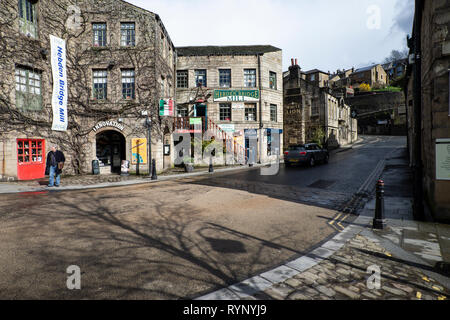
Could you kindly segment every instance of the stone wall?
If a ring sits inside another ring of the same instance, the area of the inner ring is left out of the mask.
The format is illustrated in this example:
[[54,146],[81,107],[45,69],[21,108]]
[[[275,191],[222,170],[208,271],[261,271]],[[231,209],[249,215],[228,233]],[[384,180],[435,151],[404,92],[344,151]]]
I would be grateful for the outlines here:
[[[109,0],[84,0],[80,1],[70,0],[55,1],[38,0],[36,6],[38,33],[37,39],[30,38],[20,32],[17,4],[15,0],[0,1],[0,46],[2,50],[0,58],[0,138],[14,147],[16,138],[41,138],[46,140],[46,146],[57,144],[66,155],[65,173],[87,173],[91,171],[91,162],[95,157],[95,135],[92,135],[92,128],[99,122],[109,120],[118,121],[122,119],[127,131],[126,138],[128,142],[132,137],[147,138],[144,116],[140,112],[147,109],[153,121],[153,140],[155,144],[152,151],[157,160],[158,169],[162,169],[162,137],[164,128],[173,128],[170,120],[159,117],[159,99],[175,97],[174,72],[175,56],[173,44],[162,23],[157,15],[123,1]],[[51,126],[53,115],[51,102],[53,90],[49,38],[50,34],[65,39],[67,47],[68,102],[69,126],[67,132],[52,131]],[[17,65],[30,67],[38,71],[41,75],[42,110],[30,112],[17,109],[15,102],[15,69]],[[107,69],[108,85],[108,96],[106,100],[95,100],[93,94],[93,69]],[[121,69],[135,69],[136,99],[123,99],[122,94]],[[136,30],[136,45],[132,47],[122,47],[120,43],[120,22],[135,22]],[[107,23],[106,47],[94,47],[92,25],[95,22]],[[3,175],[17,177],[17,156],[15,152],[5,155],[5,165],[0,161],[0,170],[5,167]],[[74,19],[71,6],[78,8],[80,16]],[[131,152],[131,143],[127,143],[127,160]],[[76,21],[75,25],[69,21]]]
[[422,155],[424,171],[424,187],[426,196],[435,218],[441,221],[450,222],[450,181],[436,180],[436,139],[450,138],[449,82],[450,54],[450,5],[448,1],[425,1],[422,25],[422,88]]

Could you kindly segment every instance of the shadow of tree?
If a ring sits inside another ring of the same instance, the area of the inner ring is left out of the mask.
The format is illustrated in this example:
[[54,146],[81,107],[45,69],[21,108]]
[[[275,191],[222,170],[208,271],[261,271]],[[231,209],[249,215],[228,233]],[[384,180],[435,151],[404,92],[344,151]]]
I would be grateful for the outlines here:
[[[196,193],[197,189],[181,184],[175,188],[175,192],[159,192],[157,198],[151,196],[152,187],[139,187],[131,197],[137,201],[130,201],[129,189],[121,188],[92,192],[58,192],[27,197],[16,196],[21,205],[0,216],[1,225],[7,226],[5,236],[15,233],[15,252],[22,252],[15,262],[20,267],[0,285],[0,298],[9,299],[185,299],[236,283],[279,264],[295,255],[306,254],[277,242],[293,235],[275,225],[263,240],[223,226],[203,221],[191,205],[179,202],[176,193],[188,197]],[[66,287],[66,268],[71,265],[79,265],[82,271],[82,291],[69,291]]]

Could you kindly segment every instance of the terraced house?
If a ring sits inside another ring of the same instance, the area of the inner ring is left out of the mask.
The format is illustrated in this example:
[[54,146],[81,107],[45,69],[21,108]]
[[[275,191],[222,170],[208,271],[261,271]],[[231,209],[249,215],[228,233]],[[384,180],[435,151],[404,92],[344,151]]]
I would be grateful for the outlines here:
[[199,123],[204,131],[210,130],[215,137],[224,140],[227,146],[227,152],[234,154],[234,160],[245,162],[267,162],[281,155],[283,147],[283,93],[282,70],[282,50],[269,45],[261,46],[227,46],[177,47],[177,123],[176,127],[179,132],[195,133],[195,122]]
[[[172,104],[175,93],[175,49],[161,19],[156,14],[119,0],[6,0],[0,2],[0,178],[25,180],[43,178],[47,150],[55,143],[66,155],[66,173],[86,173],[92,171],[92,160],[99,160],[102,173],[120,172],[122,161],[129,160],[133,171],[139,163],[142,173],[146,169],[150,156],[155,159],[158,171],[173,164],[173,155],[163,153],[163,146],[173,144],[171,135],[173,128],[170,108],[163,108]],[[150,145],[148,131],[150,123],[152,129]]]

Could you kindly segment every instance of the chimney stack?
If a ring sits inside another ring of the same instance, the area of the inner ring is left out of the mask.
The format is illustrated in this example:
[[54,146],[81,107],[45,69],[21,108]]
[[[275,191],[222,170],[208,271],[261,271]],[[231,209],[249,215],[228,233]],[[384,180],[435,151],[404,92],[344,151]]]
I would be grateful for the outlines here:
[[297,66],[298,65],[298,61],[296,57],[295,59],[295,65]]
[[292,58],[291,61],[291,65],[294,66],[294,58]]

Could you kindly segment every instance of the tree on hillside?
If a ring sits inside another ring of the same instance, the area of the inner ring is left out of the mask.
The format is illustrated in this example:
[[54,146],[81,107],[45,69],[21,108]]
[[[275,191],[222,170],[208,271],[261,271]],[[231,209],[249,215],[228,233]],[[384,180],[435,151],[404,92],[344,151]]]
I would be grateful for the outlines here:
[[409,53],[409,49],[405,49],[401,51],[397,50],[392,50],[390,55],[387,57],[385,59],[383,63],[388,63],[403,59],[407,58]]

